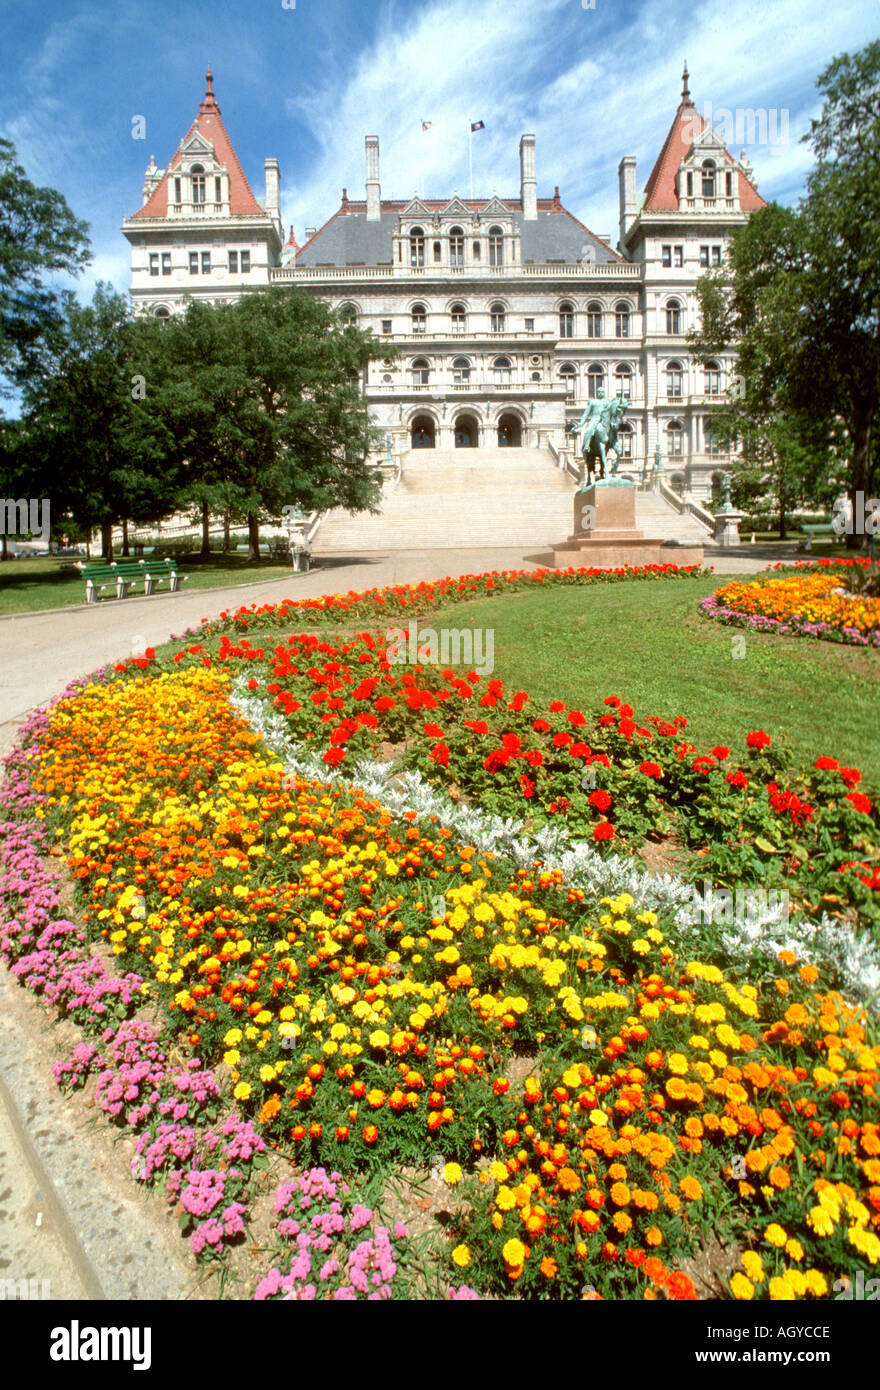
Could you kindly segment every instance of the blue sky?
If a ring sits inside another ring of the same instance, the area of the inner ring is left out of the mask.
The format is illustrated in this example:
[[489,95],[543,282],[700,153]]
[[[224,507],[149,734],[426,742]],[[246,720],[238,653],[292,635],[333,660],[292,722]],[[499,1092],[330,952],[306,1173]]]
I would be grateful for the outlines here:
[[[677,106],[685,57],[696,107],[776,111],[776,142],[748,146],[762,195],[790,203],[799,195],[811,156],[798,139],[820,107],[814,80],[833,55],[860,48],[880,32],[879,0],[747,0],[730,5],[662,0],[554,0],[294,0],[144,0],[119,6],[118,0],[1,0],[0,134],[12,140],[31,180],[61,189],[75,212],[91,224],[94,265],[80,284],[85,293],[99,277],[127,290],[129,252],[118,225],[140,205],[143,174],[151,152],[164,168],[196,113],[209,61],[224,120],[256,196],[264,195],[263,160],[276,155],[282,170],[282,214],[302,242],[305,226],[320,225],[337,209],[343,184],[352,198],[363,198],[365,134],[380,135],[382,196],[408,197],[424,177],[428,197],[468,192],[467,121],[482,119],[487,129],[473,138],[475,194],[519,194],[519,134],[536,133],[538,196],[550,196],[558,183],[565,205],[596,232],[617,234],[617,165],[623,154],[636,154],[638,187],[643,187]],[[132,121],[144,116],[146,139],[132,139]]]

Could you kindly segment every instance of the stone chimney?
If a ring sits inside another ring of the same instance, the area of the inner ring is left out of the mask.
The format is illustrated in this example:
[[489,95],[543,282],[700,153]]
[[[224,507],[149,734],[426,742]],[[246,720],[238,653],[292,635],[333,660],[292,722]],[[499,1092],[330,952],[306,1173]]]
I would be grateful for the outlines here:
[[307,242],[315,235],[316,229],[315,227],[307,227],[305,230],[305,238]]
[[535,134],[524,134],[521,138],[519,147],[521,175],[521,197],[524,220],[537,220],[537,192],[535,166]]
[[280,214],[280,168],[277,158],[266,158],[265,163],[265,172],[266,190],[265,207],[267,215],[275,222],[279,235],[283,236]]
[[380,217],[379,147],[379,136],[367,136],[365,140],[366,162],[366,220],[371,221],[378,221]]
[[619,231],[621,248],[623,248],[627,234],[637,216],[636,173],[636,157],[631,155],[623,158],[619,165]]

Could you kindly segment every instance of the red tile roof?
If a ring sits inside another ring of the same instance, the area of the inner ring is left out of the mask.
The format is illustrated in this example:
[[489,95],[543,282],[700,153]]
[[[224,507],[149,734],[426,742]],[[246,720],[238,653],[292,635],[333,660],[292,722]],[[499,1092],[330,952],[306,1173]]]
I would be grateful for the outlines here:
[[[695,137],[703,132],[707,124],[699,114],[689,94],[687,86],[687,70],[683,94],[672,125],[645,187],[642,211],[677,211],[679,206],[675,186],[675,179],[682,160],[690,149]],[[740,208],[745,211],[754,211],[767,205],[742,171],[738,169]]]
[[195,131],[212,144],[217,162],[227,168],[229,176],[230,210],[232,215],[266,215],[252,192],[222,120],[220,110],[213,92],[210,68],[206,76],[207,89],[198,114],[149,199],[133,216],[145,218],[168,217],[168,179],[173,170],[180,167],[182,147]]

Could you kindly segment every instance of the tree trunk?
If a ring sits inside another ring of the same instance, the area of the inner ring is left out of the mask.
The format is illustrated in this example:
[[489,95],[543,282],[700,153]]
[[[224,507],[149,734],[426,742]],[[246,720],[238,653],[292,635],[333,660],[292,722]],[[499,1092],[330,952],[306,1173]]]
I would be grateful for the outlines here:
[[113,523],[109,521],[104,521],[101,525],[102,558],[108,563],[113,562]]
[[2,550],[0,550],[0,561],[8,561],[8,539],[5,533],[2,538]]
[[123,535],[122,538],[122,558],[130,558],[128,530],[128,522],[126,518],[122,524]]
[[780,541],[784,541],[787,536],[787,530],[786,523],[787,519],[786,512],[786,502],[784,494],[781,489],[779,495],[780,512],[779,537]]
[[223,549],[224,553],[228,553],[231,548],[231,512],[228,507],[224,512],[223,535]]
[[[865,405],[854,412],[853,437],[853,458],[849,494],[853,524],[851,530],[846,533],[846,546],[848,550],[861,549],[866,542],[864,531],[864,519],[867,508],[868,495],[870,491],[873,411]],[[862,494],[860,506],[858,493]]]
[[202,529],[201,554],[200,558],[207,561],[210,557],[210,519],[209,506],[207,500],[203,500],[201,505],[202,509],[201,523]]
[[249,549],[249,559],[253,561],[260,561],[259,536],[259,525],[256,513],[248,513],[247,518]]

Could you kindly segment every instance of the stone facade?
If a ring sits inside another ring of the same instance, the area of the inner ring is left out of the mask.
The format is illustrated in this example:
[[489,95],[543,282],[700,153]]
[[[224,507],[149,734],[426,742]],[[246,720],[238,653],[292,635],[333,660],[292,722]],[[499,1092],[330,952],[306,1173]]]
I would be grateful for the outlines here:
[[344,189],[340,207],[318,231],[308,227],[303,247],[281,233],[279,162],[266,159],[266,197],[254,198],[222,122],[210,79],[198,116],[167,169],[148,166],[141,209],[122,224],[132,248],[132,298],[137,310],[165,315],[180,311],[189,297],[237,298],[244,290],[273,284],[292,285],[318,295],[398,350],[398,357],[372,363],[363,386],[394,459],[411,449],[541,446],[560,454],[571,448],[566,433],[591,396],[626,394],[630,402],[621,432],[621,473],[640,479],[652,469],[658,443],[667,479],[678,490],[705,497],[725,463],[706,431],[706,411],[730,383],[731,359],[702,368],[688,350],[687,333],[695,324],[697,278],[724,259],[727,238],[762,201],[744,156],[736,161],[691,102],[685,71],[681,102],[642,196],[637,195],[635,159],[625,156],[619,167],[620,228],[616,250],[563,207],[557,188],[552,199],[537,197],[534,135],[520,140],[521,187],[517,198],[382,200],[377,136],[366,136],[365,199],[352,202]]

